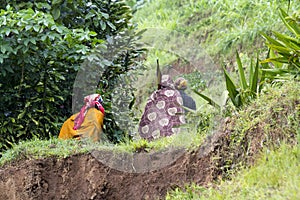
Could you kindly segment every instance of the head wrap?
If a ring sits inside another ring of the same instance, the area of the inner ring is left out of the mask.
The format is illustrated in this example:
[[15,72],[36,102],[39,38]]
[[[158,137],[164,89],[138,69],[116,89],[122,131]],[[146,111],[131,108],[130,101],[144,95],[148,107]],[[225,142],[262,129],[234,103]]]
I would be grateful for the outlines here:
[[174,85],[173,81],[169,75],[162,75],[161,81],[160,85],[164,88],[169,88],[174,89]]
[[187,87],[187,80],[182,77],[180,77],[175,80],[175,85],[176,89],[181,90],[185,90]]
[[81,109],[78,115],[77,116],[74,121],[74,125],[73,129],[76,130],[79,128],[84,120],[85,116],[87,112],[88,108],[92,108],[96,106],[104,115],[105,113],[104,109],[102,105],[103,101],[100,95],[101,94],[92,94],[85,97],[84,98],[84,102],[85,104]]

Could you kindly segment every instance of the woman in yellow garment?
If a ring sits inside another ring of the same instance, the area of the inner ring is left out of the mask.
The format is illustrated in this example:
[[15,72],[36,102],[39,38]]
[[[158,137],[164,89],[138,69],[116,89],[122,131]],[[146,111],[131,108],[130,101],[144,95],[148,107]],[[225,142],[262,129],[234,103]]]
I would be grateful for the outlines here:
[[65,121],[60,131],[59,136],[60,139],[68,139],[75,138],[79,139],[84,138],[89,138],[94,141],[100,141],[100,135],[103,131],[103,122],[105,113],[102,104],[103,102],[100,94],[92,94],[84,98],[85,105],[81,108],[80,112],[73,115]]

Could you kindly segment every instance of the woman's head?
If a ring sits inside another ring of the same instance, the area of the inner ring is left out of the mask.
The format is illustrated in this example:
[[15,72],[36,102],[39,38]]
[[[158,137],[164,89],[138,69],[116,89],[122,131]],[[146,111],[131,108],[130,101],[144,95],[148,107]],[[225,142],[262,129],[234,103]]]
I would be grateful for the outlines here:
[[161,81],[160,85],[162,86],[162,88],[170,87],[168,88],[174,88],[174,84],[173,81],[169,75],[162,75]]
[[175,88],[179,90],[185,90],[187,87],[187,80],[182,77],[180,77],[176,79],[175,82]]

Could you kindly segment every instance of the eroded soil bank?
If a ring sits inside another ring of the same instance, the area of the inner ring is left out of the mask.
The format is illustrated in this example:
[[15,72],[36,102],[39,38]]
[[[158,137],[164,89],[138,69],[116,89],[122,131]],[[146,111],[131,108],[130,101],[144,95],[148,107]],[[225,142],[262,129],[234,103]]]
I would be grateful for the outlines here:
[[[83,155],[76,155],[62,159],[53,158],[49,158],[34,160],[24,160],[5,166],[0,169],[0,199],[98,199],[162,199],[166,194],[167,190],[175,187],[182,186],[186,183],[193,182],[204,185],[210,182],[214,179],[214,169],[211,162],[211,157],[217,144],[224,135],[220,134],[210,138],[206,145],[196,151],[179,153],[177,152],[178,158],[164,167],[142,172],[125,171],[114,169],[99,161],[96,157],[102,152],[93,152]],[[139,163],[145,163],[143,159],[147,159],[147,156],[138,156]],[[155,159],[157,163],[166,159],[162,156]],[[104,152],[108,157],[110,152]]]
[[[133,157],[119,156],[119,159],[112,159],[117,155],[111,152],[105,152],[95,151],[88,154],[80,155],[74,155],[63,159],[51,158],[23,160],[10,164],[8,164],[0,168],[0,199],[18,199],[22,200],[33,199],[74,199],[78,200],[95,199],[128,199],[132,200],[139,199],[163,199],[168,190],[184,186],[185,184],[193,182],[204,186],[223,176],[229,170],[233,169],[240,163],[252,163],[255,156],[263,146],[263,142],[270,137],[265,135],[261,129],[259,124],[253,129],[247,132],[238,146],[232,145],[231,133],[234,126],[228,119],[223,124],[223,129],[208,137],[202,146],[195,151],[169,150],[164,154],[148,153],[136,153]],[[280,134],[273,134],[273,141],[280,139]],[[152,157],[152,170],[146,167],[150,164],[149,157]],[[121,162],[130,158],[132,162]],[[159,163],[164,163],[163,167],[159,167]],[[131,167],[127,163],[130,163],[136,167]]]

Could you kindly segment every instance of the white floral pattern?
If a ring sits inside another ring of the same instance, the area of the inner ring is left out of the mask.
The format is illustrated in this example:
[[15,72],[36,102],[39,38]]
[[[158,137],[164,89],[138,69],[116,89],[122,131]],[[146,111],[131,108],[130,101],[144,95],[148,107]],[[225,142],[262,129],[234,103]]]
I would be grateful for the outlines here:
[[165,101],[159,101],[158,103],[157,101],[156,107],[159,109],[163,109],[165,106]]
[[184,124],[185,123],[185,119],[184,115],[181,115],[179,118],[180,122]]
[[149,129],[148,125],[144,125],[146,126],[142,127],[142,131],[144,134],[148,133]]
[[176,99],[179,104],[179,105],[183,105],[183,100],[181,96],[180,97],[176,97],[178,98]]
[[174,116],[175,116],[177,112],[177,108],[175,107],[171,108],[167,108],[169,109],[167,110],[169,115]]
[[174,96],[175,92],[174,90],[166,90],[164,94],[168,97]]
[[154,139],[156,139],[160,137],[160,131],[158,130],[156,130],[152,132],[152,135]]
[[145,110],[139,124],[139,132],[142,138],[146,139],[151,140],[161,137],[169,136],[175,133],[179,133],[179,126],[184,124],[185,120],[183,115],[184,111],[181,105],[183,105],[183,101],[181,96],[178,90],[172,89],[174,86],[172,80],[169,76],[162,76],[161,88],[152,93],[145,107]]
[[157,116],[157,113],[153,112],[148,114],[148,119],[151,121],[155,120]]
[[169,123],[169,119],[168,118],[164,118],[160,120],[159,123],[161,126],[167,126]]
[[165,82],[168,81],[169,77],[168,75],[162,75],[161,82]]

